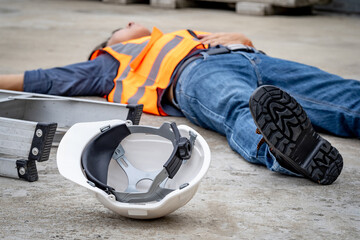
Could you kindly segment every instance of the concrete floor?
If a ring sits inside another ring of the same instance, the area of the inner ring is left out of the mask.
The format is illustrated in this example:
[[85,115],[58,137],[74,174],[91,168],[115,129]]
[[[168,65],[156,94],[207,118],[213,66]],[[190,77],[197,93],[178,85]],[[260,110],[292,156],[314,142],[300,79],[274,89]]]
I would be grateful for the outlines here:
[[[320,186],[305,179],[289,177],[270,172],[266,168],[248,163],[229,148],[224,137],[193,125],[183,118],[159,117],[144,114],[140,124],[159,126],[164,121],[174,121],[190,125],[205,137],[212,151],[212,162],[209,170],[194,198],[185,206],[164,218],[148,221],[133,220],[121,217],[108,210],[82,188],[64,179],[57,170],[55,158],[56,148],[52,149],[50,161],[38,163],[39,181],[31,183],[7,178],[0,178],[0,239],[16,239],[331,239],[360,239],[360,141],[356,139],[346,139],[324,135],[344,156],[344,169],[338,180],[330,186]],[[320,13],[310,16],[275,16],[263,17],[241,16],[230,10],[199,9],[161,10],[142,4],[124,6],[105,4],[98,1],[44,0],[0,0],[0,73],[20,73],[28,69],[53,67],[85,60],[92,47],[105,38],[111,30],[124,25],[130,20],[142,23],[149,28],[155,25],[165,32],[186,28],[215,32],[222,31],[239,31],[249,36],[257,47],[270,55],[306,63],[348,78],[360,79],[360,17]]]

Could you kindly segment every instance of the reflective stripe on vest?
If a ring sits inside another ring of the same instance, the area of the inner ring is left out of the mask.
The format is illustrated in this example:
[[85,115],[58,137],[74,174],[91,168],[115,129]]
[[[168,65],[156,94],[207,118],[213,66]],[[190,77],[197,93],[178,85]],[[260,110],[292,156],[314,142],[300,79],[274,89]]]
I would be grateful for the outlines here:
[[[121,102],[121,95],[123,91],[122,81],[126,78],[131,69],[129,63],[138,56],[145,47],[149,41],[150,40],[147,40],[142,43],[139,44],[135,44],[129,43],[125,45],[123,44],[118,44],[112,49],[117,52],[115,53],[116,55],[120,52],[127,55],[131,57],[130,61],[126,63],[123,62],[125,61],[121,61],[123,59],[118,59],[120,62],[120,66],[119,68],[118,75],[114,80],[116,85],[112,91],[113,92],[113,96],[111,101],[116,102]],[[124,71],[123,69],[122,71],[121,67],[125,67]],[[136,103],[138,102],[134,102],[132,103]]]
[[166,115],[161,108],[159,100],[163,92],[170,84],[172,73],[181,60],[189,54],[194,48],[202,49],[205,47],[186,30],[183,30],[168,34],[164,34],[156,28],[154,28],[151,36],[138,39],[132,40],[102,49],[107,52],[120,62],[118,73],[114,80],[114,88],[107,97],[109,101],[115,102],[119,102],[127,104],[144,104],[144,112],[160,115]]
[[162,48],[154,62],[154,63],[148,76],[145,83],[140,87],[139,87],[137,91],[128,101],[128,103],[137,103],[144,94],[146,86],[150,86],[154,84],[153,83],[154,79],[156,79],[159,73],[161,63],[167,53],[174,48],[182,41],[183,37],[177,36],[176,36],[170,41]]

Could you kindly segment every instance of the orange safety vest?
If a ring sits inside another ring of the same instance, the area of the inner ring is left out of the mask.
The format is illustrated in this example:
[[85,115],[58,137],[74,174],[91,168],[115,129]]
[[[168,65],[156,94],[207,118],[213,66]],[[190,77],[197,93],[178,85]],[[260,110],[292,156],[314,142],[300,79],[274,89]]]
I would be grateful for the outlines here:
[[[118,73],[114,80],[114,87],[107,97],[108,101],[113,102],[118,102],[126,104],[144,104],[143,111],[149,113],[157,115],[167,115],[161,107],[160,100],[164,91],[171,84],[171,77],[177,65],[194,49],[202,49],[207,48],[187,30],[182,30],[167,34],[163,34],[161,31],[154,27],[151,36],[131,40],[108,47],[96,52],[92,55],[91,60],[97,57],[103,52],[107,52],[120,62]],[[205,32],[194,32],[198,34]]]

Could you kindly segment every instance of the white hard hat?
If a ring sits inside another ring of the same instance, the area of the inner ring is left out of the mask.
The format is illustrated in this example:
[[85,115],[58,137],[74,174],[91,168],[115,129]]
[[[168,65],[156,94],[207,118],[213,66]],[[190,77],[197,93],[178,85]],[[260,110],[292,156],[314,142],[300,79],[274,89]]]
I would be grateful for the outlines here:
[[183,125],[177,127],[175,123],[164,123],[160,128],[132,125],[121,120],[111,120],[111,121],[79,123],[74,125],[69,129],[60,142],[57,153],[57,163],[59,171],[64,177],[90,190],[104,206],[123,216],[142,219],[158,218],[166,215],[185,205],[194,195],[199,185],[200,181],[208,170],[210,163],[210,150],[205,140],[194,130],[187,126]]

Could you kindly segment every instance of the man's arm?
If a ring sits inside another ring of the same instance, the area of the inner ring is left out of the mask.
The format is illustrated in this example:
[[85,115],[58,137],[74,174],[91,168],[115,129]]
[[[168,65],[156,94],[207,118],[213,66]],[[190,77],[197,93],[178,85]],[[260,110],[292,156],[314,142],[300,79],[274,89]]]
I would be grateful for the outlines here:
[[0,89],[11,90],[19,91],[23,91],[24,75],[25,74],[11,74],[7,75],[0,75]]
[[240,33],[210,33],[212,34],[204,35],[198,35],[198,37],[204,45],[205,44],[209,44],[213,46],[218,45],[222,45],[226,46],[232,44],[243,44],[252,47],[254,47],[250,39],[245,36],[244,34]]

